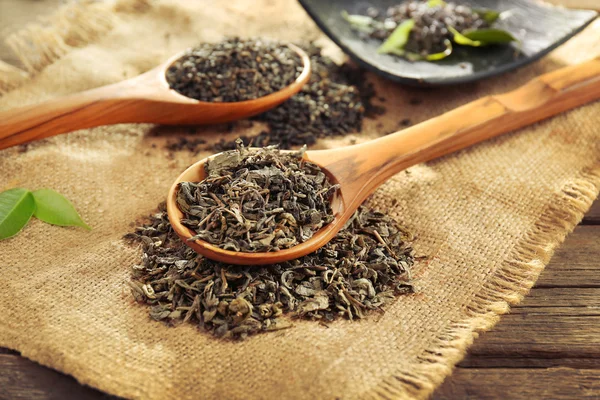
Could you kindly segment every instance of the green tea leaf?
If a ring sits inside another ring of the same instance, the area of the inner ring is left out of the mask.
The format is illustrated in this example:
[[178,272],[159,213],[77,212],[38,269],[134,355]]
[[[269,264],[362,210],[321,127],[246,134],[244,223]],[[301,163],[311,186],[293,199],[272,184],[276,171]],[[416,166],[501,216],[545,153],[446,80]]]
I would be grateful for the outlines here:
[[462,35],[467,38],[473,41],[479,41],[482,45],[499,44],[504,44],[512,42],[517,40],[513,35],[506,31],[492,28],[487,29],[469,30],[465,31]]
[[391,54],[403,57],[411,61],[424,61],[422,60],[431,61],[437,61],[443,59],[447,57],[452,53],[453,49],[451,40],[445,39],[444,44],[446,45],[446,49],[442,52],[429,54],[425,56],[420,54],[406,51],[402,49],[391,49],[388,54]]
[[372,24],[373,20],[371,17],[363,15],[354,15],[348,14],[348,12],[344,10],[341,13],[342,17],[354,27],[363,28],[368,28]]
[[481,41],[473,40],[457,31],[456,29],[448,25],[448,29],[453,35],[453,40],[456,44],[477,47],[484,45]]
[[378,53],[383,54],[395,54],[395,51],[402,50],[406,44],[409,38],[410,33],[415,25],[415,20],[409,19],[400,24],[377,50]]
[[473,11],[477,14],[483,19],[490,24],[494,23],[500,16],[501,13],[498,11],[487,9],[473,9]]
[[442,0],[428,0],[427,5],[429,7],[446,6],[446,2]]
[[21,230],[29,221],[35,210],[35,203],[31,192],[25,189],[19,188],[15,188],[0,193],[0,240],[8,238],[13,236]]
[[446,45],[446,49],[442,52],[430,54],[425,57],[426,60],[431,61],[436,61],[441,60],[447,57],[451,54],[453,50],[452,43],[449,39],[445,39],[444,44]]
[[92,230],[81,218],[71,203],[62,195],[50,189],[41,189],[33,192],[33,197],[35,201],[36,208],[34,214],[35,217],[45,222],[56,225],[63,226],[77,226]]

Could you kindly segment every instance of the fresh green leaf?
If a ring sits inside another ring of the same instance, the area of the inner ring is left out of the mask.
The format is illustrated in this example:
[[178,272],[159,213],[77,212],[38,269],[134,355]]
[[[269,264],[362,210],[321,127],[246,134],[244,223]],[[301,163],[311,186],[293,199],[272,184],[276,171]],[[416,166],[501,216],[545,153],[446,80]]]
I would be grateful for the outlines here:
[[371,17],[363,15],[353,15],[349,14],[345,10],[341,12],[342,17],[355,28],[361,30],[371,30],[371,25],[374,21]]
[[13,236],[21,230],[29,221],[35,210],[35,203],[31,192],[25,189],[15,188],[0,193],[0,240],[8,238]]
[[501,13],[499,11],[487,9],[473,9],[473,11],[477,14],[483,19],[490,24],[494,23],[500,16]]
[[426,60],[431,61],[436,61],[441,60],[447,57],[451,54],[453,50],[452,43],[449,39],[445,39],[444,43],[446,47],[444,51],[437,53],[430,54],[425,57]]
[[504,44],[512,42],[517,40],[513,35],[506,31],[498,29],[489,28],[489,29],[468,30],[463,32],[463,36],[473,41],[476,41],[482,43],[482,45],[499,44]]
[[415,20],[409,19],[400,24],[390,35],[382,44],[377,50],[378,53],[383,54],[396,54],[395,51],[402,50],[408,41],[411,32],[415,24]]
[[470,39],[472,38],[467,37],[459,32],[454,28],[448,25],[448,29],[453,35],[453,41],[458,44],[461,45],[476,47],[482,46],[484,44],[480,41]]
[[389,53],[395,55],[404,57],[410,61],[424,61],[422,60],[431,61],[438,61],[447,57],[452,53],[453,49],[452,44],[450,40],[446,39],[444,43],[446,45],[446,49],[442,52],[429,54],[425,56],[423,56],[417,53],[409,52],[401,49],[399,50],[393,50]]
[[446,6],[446,2],[442,0],[428,0],[427,5],[429,7]]
[[63,226],[77,226],[92,230],[81,218],[71,203],[63,196],[55,191],[48,189],[41,189],[33,192],[33,197],[35,201],[36,208],[34,214],[35,217],[45,222],[56,225]]

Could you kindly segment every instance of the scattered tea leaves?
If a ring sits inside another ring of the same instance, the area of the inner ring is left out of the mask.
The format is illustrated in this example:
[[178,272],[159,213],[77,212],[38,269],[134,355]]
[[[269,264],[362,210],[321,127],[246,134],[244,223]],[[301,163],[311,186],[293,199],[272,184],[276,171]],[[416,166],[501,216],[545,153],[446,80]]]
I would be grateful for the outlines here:
[[29,221],[35,210],[35,203],[32,195],[30,191],[22,188],[14,188],[0,193],[0,240],[12,237],[20,231]]
[[42,189],[31,192],[35,201],[36,207],[34,214],[35,217],[43,221],[54,225],[65,226],[76,226],[91,230],[91,228],[83,221],[70,201],[56,191],[49,189]]
[[413,236],[384,214],[361,207],[334,239],[319,250],[301,258],[283,263],[265,266],[239,266],[224,264],[203,258],[182,242],[171,227],[163,203],[147,224],[141,226],[133,233],[126,235],[126,239],[141,243],[142,251],[139,264],[134,266],[130,288],[136,301],[149,305],[151,318],[173,325],[183,322],[192,323],[216,336],[228,338],[244,338],[254,333],[274,331],[291,327],[293,322],[289,317],[317,320],[323,323],[339,318],[361,318],[373,311],[379,311],[402,295],[413,292],[410,280],[410,270],[414,263],[414,253],[410,243]]

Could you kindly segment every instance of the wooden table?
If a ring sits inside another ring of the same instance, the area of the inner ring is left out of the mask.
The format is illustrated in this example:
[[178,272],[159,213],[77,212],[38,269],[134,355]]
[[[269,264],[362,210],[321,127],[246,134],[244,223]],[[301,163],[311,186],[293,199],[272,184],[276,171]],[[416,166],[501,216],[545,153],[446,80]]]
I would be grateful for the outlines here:
[[[454,373],[433,395],[435,400],[458,399],[600,399],[600,201],[596,201],[589,213],[557,252],[531,292],[521,304],[513,308],[511,314],[505,315],[493,330],[480,336]],[[39,365],[22,357],[16,352],[0,348],[0,400],[26,399],[31,400],[77,399],[86,400],[115,398],[98,391],[81,385],[73,378]],[[62,0],[0,0],[0,27],[6,26],[5,21],[13,25],[30,20],[35,13],[45,13]],[[0,44],[0,59],[8,60],[7,49]]]

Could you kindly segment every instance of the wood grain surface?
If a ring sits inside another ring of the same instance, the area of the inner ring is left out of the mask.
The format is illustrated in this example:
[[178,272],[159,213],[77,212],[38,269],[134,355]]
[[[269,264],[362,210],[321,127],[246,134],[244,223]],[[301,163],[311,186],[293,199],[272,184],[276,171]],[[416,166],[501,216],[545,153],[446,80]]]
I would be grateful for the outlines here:
[[[435,400],[465,399],[600,399],[600,200],[596,202],[584,219],[557,252],[531,292],[520,305],[513,307],[511,313],[502,317],[498,325],[475,341],[467,356],[433,396]],[[104,400],[116,398],[80,384],[73,378],[39,365],[10,350],[0,348],[0,400],[61,400],[65,399]],[[33,16],[52,10],[62,0],[0,0],[0,35],[5,35],[5,26],[29,22]],[[15,60],[0,43],[0,58],[6,61]]]

